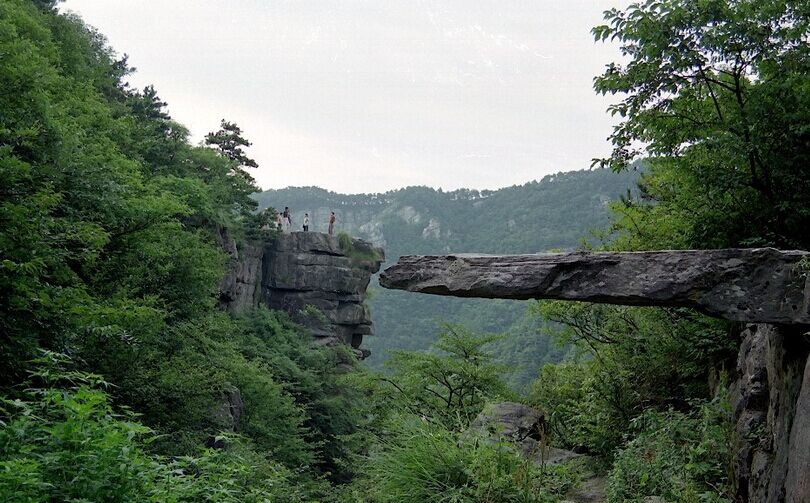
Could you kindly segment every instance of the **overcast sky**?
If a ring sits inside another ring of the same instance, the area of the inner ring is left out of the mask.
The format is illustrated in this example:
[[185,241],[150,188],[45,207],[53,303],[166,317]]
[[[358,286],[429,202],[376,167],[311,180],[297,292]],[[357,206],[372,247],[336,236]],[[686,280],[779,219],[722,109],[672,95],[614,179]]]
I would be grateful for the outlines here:
[[249,153],[261,166],[252,172],[262,188],[314,185],[341,192],[377,192],[410,185],[455,188],[494,188],[523,183],[555,172],[588,168],[591,158],[609,153],[606,138],[614,121],[604,112],[610,99],[594,95],[591,78],[618,55],[616,47],[594,43],[589,28],[600,22],[603,10],[630,2],[617,0],[509,0],[403,1],[364,0],[318,1],[236,0],[66,0],[61,9],[74,11],[106,35],[118,53],[127,53],[137,72],[130,80],[137,87],[154,84],[173,118],[189,127],[195,142],[217,127],[222,117],[237,123],[253,143]]

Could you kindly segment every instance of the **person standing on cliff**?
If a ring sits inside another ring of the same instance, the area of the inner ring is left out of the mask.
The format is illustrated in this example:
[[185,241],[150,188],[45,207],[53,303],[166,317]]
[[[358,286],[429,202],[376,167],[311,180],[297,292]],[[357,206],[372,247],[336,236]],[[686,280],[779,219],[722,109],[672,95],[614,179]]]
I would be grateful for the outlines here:
[[309,218],[308,213],[305,213],[303,219],[303,230],[304,232],[308,232],[309,230]]
[[283,228],[286,232],[287,229],[287,225],[289,216],[289,207],[284,206],[286,207],[285,208],[282,214],[282,222]]
[[334,225],[336,221],[335,211],[332,211],[329,218],[328,233],[328,235],[332,236],[334,232]]

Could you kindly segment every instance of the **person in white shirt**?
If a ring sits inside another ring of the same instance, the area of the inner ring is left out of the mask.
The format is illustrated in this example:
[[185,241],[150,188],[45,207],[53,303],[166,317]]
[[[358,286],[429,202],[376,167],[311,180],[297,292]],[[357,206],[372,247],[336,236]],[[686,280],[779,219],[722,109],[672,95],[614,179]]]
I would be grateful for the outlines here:
[[303,219],[303,230],[304,232],[308,232],[309,230],[309,218],[308,213],[305,213]]

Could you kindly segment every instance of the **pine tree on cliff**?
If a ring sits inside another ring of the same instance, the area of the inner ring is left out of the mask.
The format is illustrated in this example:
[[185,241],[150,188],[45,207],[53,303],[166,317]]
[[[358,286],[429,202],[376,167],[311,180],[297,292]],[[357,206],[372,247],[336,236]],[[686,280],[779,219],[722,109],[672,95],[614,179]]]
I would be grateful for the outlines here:
[[248,196],[259,190],[253,177],[244,168],[257,168],[258,164],[255,160],[247,156],[243,148],[252,146],[251,142],[243,137],[241,127],[222,118],[219,130],[206,135],[205,144],[214,148],[214,150],[229,161],[227,174],[231,182],[231,188],[242,207],[242,213],[250,212],[257,207],[257,203]]

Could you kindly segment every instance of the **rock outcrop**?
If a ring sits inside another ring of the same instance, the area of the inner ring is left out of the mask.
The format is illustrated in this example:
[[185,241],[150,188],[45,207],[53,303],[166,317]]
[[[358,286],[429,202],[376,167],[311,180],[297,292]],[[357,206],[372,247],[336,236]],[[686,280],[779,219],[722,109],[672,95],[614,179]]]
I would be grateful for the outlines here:
[[262,263],[264,248],[260,243],[250,242],[238,242],[223,228],[220,233],[219,240],[220,245],[230,257],[229,268],[227,273],[219,284],[219,306],[231,312],[240,312],[250,307],[257,306],[259,302],[261,287]]
[[785,502],[794,503],[810,501],[810,405],[810,341],[802,335],[808,331],[806,327],[761,324],[747,326],[743,331],[737,366],[738,378],[732,386],[731,393],[736,420],[735,433],[736,438],[734,468],[740,500],[755,502]]
[[549,446],[546,442],[547,431],[544,414],[536,409],[520,403],[512,402],[500,402],[487,405],[484,409],[471,423],[465,435],[513,443],[523,455],[539,464],[556,464],[565,462],[580,456],[574,452]]
[[763,502],[810,502],[810,331],[810,279],[808,273],[810,253],[802,251],[781,251],[773,249],[726,249],[622,253],[581,253],[504,256],[463,255],[404,257],[381,275],[381,286],[434,294],[490,298],[575,300],[641,306],[687,307],[730,320],[748,323],[742,331],[736,378],[731,390],[736,423],[734,472],[738,501]]
[[[546,426],[544,414],[538,410],[523,404],[512,402],[489,403],[470,425],[465,435],[488,441],[507,442],[513,444],[523,456],[540,465],[551,465],[567,463],[575,459],[588,460],[587,456],[570,451],[549,446],[546,442]],[[583,477],[582,482],[570,490],[564,501],[578,503],[595,503],[604,501],[606,479],[593,473],[586,468],[581,474]]]
[[810,284],[805,266],[810,260],[810,252],[757,249],[694,250],[684,251],[572,253],[498,256],[486,255],[405,256],[381,274],[380,284],[385,287],[432,294],[487,298],[572,300],[640,306],[690,307],[711,315],[731,320],[756,323],[810,324]]
[[341,243],[338,238],[315,232],[295,232],[288,234],[280,234],[265,244],[251,243],[237,244],[227,236],[223,236],[222,245],[231,256],[229,272],[220,284],[220,305],[231,312],[238,312],[253,306],[263,305],[288,312],[294,320],[308,327],[322,344],[342,342],[352,345],[359,357],[368,356],[366,351],[359,349],[363,336],[373,334],[369,311],[364,302],[366,289],[372,275],[378,271],[384,257],[383,250],[360,240]]

